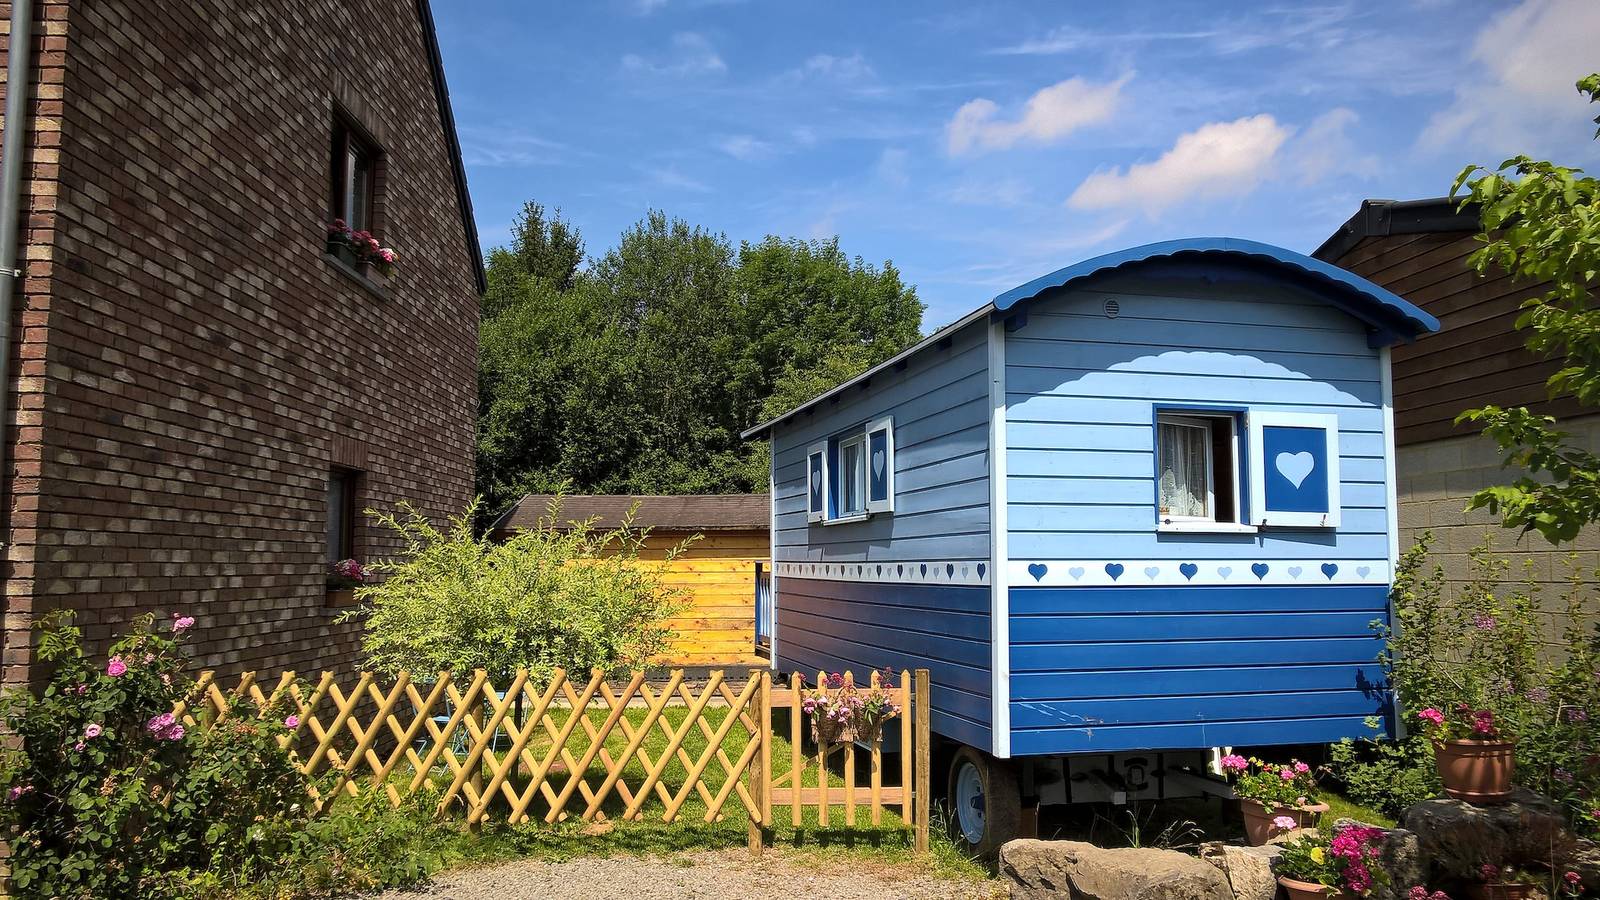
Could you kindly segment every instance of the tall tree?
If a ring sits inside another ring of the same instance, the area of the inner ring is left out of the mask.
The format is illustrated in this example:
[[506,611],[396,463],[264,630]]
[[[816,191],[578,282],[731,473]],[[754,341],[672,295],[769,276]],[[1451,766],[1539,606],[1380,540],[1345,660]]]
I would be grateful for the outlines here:
[[[1531,350],[1564,359],[1562,367],[1547,381],[1551,395],[1569,393],[1584,405],[1600,405],[1600,310],[1594,306],[1594,289],[1600,274],[1600,181],[1576,169],[1517,155],[1492,171],[1476,166],[1466,166],[1452,187],[1452,197],[1465,185],[1469,190],[1463,204],[1481,208],[1484,246],[1472,255],[1471,264],[1481,273],[1496,267],[1518,277],[1550,283],[1549,292],[1526,302],[1516,327],[1527,330]],[[1525,408],[1486,407],[1463,413],[1457,420],[1477,422],[1499,445],[1506,465],[1524,470],[1511,484],[1487,488],[1474,495],[1468,508],[1486,508],[1501,515],[1505,526],[1540,533],[1552,543],[1573,539],[1583,526],[1600,520],[1600,455],[1571,443],[1552,417],[1534,415]],[[1600,101],[1600,74],[1592,74],[1577,82],[1577,89],[1592,102]]]
[[529,291],[534,283],[543,284],[559,293],[572,288],[585,255],[581,232],[561,217],[559,208],[547,218],[544,205],[528,200],[513,223],[509,245],[490,250],[486,267],[488,286],[481,305],[482,317],[492,318]]
[[[740,441],[738,434],[780,403],[797,403],[893,354],[917,338],[923,306],[890,264],[879,269],[841,253],[837,243],[769,239],[734,250],[726,238],[654,210],[581,273],[574,266],[568,287],[537,274],[517,247],[551,246],[517,236],[549,233],[550,223],[518,228],[511,248],[490,254],[491,283],[503,287],[498,310],[484,322],[481,338],[478,486],[495,512],[527,491],[675,493],[738,492],[765,489],[766,449]],[[528,215],[524,222],[543,223],[542,216]]]

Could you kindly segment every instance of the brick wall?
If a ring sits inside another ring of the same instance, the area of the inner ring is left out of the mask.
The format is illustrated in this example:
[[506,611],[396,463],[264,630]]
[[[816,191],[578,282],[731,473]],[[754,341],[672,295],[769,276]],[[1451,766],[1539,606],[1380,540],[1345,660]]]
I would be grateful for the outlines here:
[[[414,0],[287,0],[265,3],[95,1],[71,3],[64,31],[59,160],[38,159],[55,179],[55,212],[31,248],[10,529],[7,622],[13,637],[27,616],[58,605],[77,609],[88,638],[101,643],[136,613],[198,615],[197,666],[312,671],[351,659],[357,631],[324,606],[325,490],[331,464],[364,470],[360,504],[387,509],[406,499],[436,518],[461,511],[471,491],[477,302],[468,237],[456,199],[450,150],[439,119],[423,31]],[[335,98],[378,138],[386,154],[381,237],[400,254],[401,270],[387,289],[376,290],[324,256],[330,135]],[[357,553],[372,558],[397,549],[387,534],[365,522],[357,529]]]
[[[1470,579],[1469,552],[1490,539],[1499,554],[1511,561],[1507,586],[1531,582],[1541,585],[1542,604],[1553,620],[1546,630],[1552,642],[1560,636],[1553,614],[1565,609],[1562,598],[1570,571],[1569,557],[1592,574],[1600,565],[1600,527],[1585,528],[1575,541],[1556,548],[1536,532],[1523,536],[1503,528],[1485,511],[1464,512],[1468,498],[1481,488],[1509,482],[1517,473],[1503,469],[1494,442],[1480,435],[1465,435],[1400,446],[1397,457],[1398,510],[1402,551],[1412,546],[1423,531],[1431,531],[1434,539],[1430,563],[1444,566],[1447,595],[1452,596]],[[1562,428],[1572,434],[1575,443],[1592,451],[1600,447],[1600,414],[1562,420]]]

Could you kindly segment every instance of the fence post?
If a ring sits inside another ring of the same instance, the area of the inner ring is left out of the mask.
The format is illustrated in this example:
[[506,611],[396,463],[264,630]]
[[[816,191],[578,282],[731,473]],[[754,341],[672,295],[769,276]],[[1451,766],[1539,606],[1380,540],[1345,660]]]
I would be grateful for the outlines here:
[[749,790],[755,808],[750,811],[747,839],[749,853],[755,857],[761,856],[764,849],[764,830],[770,785],[770,769],[768,759],[770,723],[769,712],[769,694],[770,676],[765,670],[756,675],[758,682],[756,694],[751,705],[756,727],[750,738],[758,743],[758,749],[752,759],[748,770]]
[[912,701],[915,725],[914,749],[915,760],[914,851],[925,854],[929,849],[931,758],[930,707],[930,674],[928,669],[920,668],[914,671],[915,680]]

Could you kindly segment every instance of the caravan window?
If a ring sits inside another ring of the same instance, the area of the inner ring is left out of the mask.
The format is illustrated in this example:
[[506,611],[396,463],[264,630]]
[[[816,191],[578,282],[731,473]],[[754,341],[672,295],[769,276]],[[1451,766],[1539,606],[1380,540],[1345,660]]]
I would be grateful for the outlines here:
[[1240,522],[1238,487],[1239,478],[1238,431],[1235,416],[1196,412],[1170,412],[1157,415],[1156,440],[1158,524],[1167,525],[1189,523],[1236,524]]
[[840,473],[839,490],[839,513],[840,517],[861,515],[866,512],[865,498],[866,490],[865,435],[855,435],[841,440],[839,444]]

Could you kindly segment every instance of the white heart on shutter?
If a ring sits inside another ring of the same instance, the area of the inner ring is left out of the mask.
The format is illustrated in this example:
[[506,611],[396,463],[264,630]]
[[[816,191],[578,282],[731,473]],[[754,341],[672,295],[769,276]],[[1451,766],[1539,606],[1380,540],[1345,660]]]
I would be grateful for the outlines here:
[[813,470],[811,473],[811,488],[814,493],[820,491],[821,479],[821,472],[817,470]]
[[872,454],[871,464],[875,478],[881,478],[883,473],[884,465],[884,451],[878,450]]
[[1275,457],[1275,465],[1279,473],[1298,489],[1313,470],[1315,466],[1315,457],[1309,451],[1301,451],[1294,453],[1282,452]]

